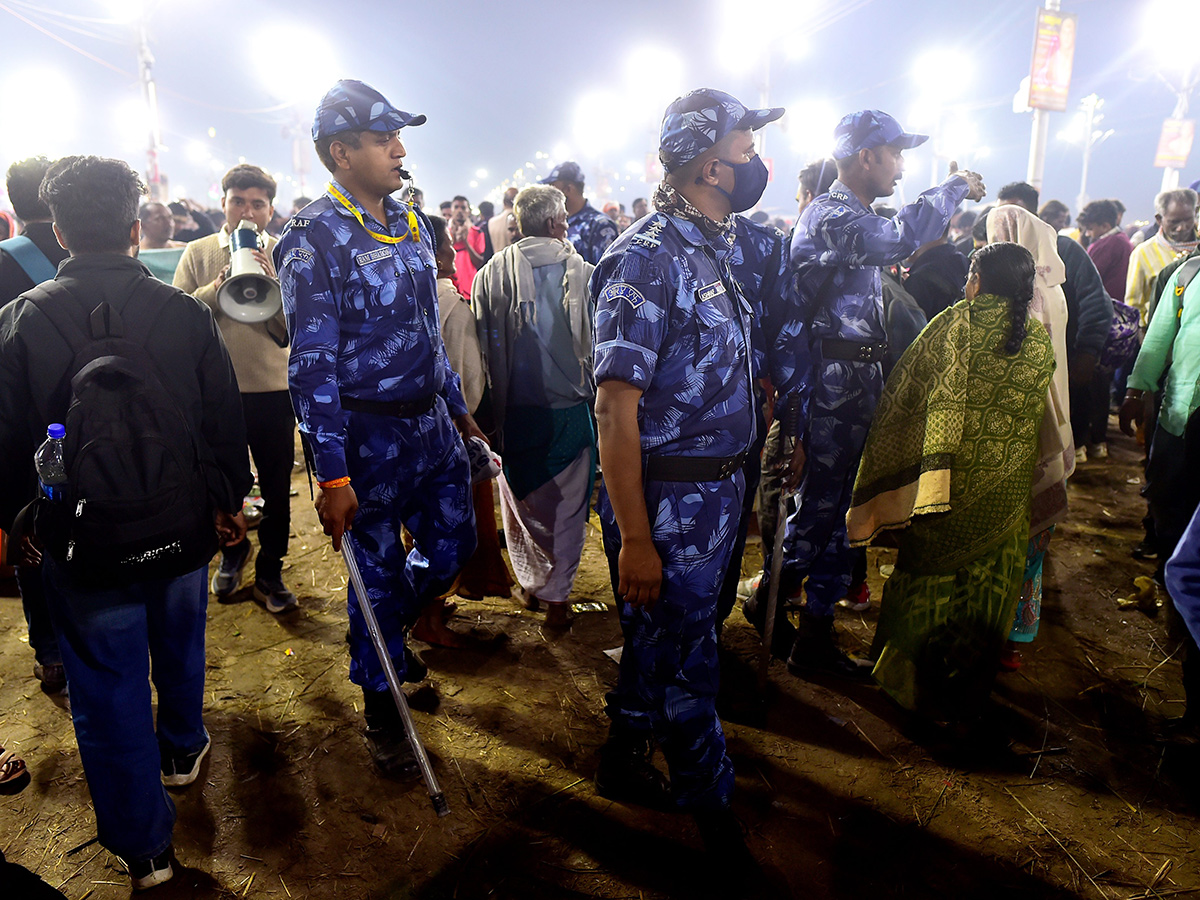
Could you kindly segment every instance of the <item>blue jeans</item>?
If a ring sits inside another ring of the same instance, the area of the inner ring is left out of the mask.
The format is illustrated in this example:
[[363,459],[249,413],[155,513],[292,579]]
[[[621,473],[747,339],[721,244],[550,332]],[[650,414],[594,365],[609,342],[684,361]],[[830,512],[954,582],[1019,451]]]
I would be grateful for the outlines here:
[[61,658],[53,626],[50,618],[40,566],[17,567],[16,577],[25,616],[27,622],[30,645],[34,651],[36,662],[44,666],[61,664]]
[[[146,582],[115,590],[78,589],[54,560],[48,557],[43,569],[51,615],[56,629],[67,677],[76,737],[95,812],[100,844],[126,860],[145,860],[164,852],[171,843],[176,808],[161,783],[161,754],[182,755],[200,750],[208,739],[202,720],[205,661],[204,643],[207,597],[207,567],[179,577]],[[151,707],[151,676],[158,694],[157,733]]]

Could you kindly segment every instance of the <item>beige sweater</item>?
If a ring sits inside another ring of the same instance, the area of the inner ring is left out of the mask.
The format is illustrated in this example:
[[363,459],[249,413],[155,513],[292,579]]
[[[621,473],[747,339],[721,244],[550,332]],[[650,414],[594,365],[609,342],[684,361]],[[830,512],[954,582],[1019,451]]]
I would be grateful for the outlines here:
[[437,282],[440,326],[449,364],[460,376],[462,394],[469,411],[474,414],[482,398],[485,380],[475,318],[467,301],[460,295],[449,277],[438,277]]
[[[222,269],[230,262],[227,231],[225,226],[221,231],[188,243],[176,270],[173,284],[208,305],[213,312],[227,347],[242,393],[258,393],[288,390],[287,370],[289,347],[280,347],[270,335],[275,333],[282,339],[286,337],[286,324],[282,310],[277,316],[265,323],[242,323],[228,316],[219,309],[213,282]],[[264,250],[270,256],[277,240],[267,234]]]

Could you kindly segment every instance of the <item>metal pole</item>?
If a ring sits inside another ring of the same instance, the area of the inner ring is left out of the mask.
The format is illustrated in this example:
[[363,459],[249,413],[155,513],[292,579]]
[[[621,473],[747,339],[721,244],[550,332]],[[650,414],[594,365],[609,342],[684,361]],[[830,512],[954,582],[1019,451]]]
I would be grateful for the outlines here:
[[362,612],[373,644],[379,657],[391,694],[402,719],[404,727],[423,777],[434,809],[439,817],[447,816],[450,811],[444,793],[440,787],[416,728],[396,671],[380,629],[353,552],[353,540],[349,533],[344,533],[342,539],[342,552],[351,583],[359,600],[359,607]]
[[159,154],[161,142],[156,90],[152,72],[154,60],[149,44],[145,20],[144,16],[138,23],[139,46],[138,51],[139,76],[148,119],[147,173],[147,179],[151,200],[166,202],[168,198],[159,163]]
[[[1187,115],[1189,104],[1189,95],[1191,86],[1186,75],[1176,93],[1177,101],[1171,118],[1182,119]],[[1164,167],[1161,191],[1175,190],[1179,185],[1179,170],[1171,167]]]
[[1088,202],[1087,185],[1091,153],[1094,143],[1094,132],[1096,113],[1099,103],[1098,95],[1092,94],[1085,98],[1083,102],[1085,117],[1085,123],[1080,192],[1076,200],[1077,206],[1076,211],[1077,215]]
[[[1049,125],[1049,111],[1034,108],[1030,150],[1027,172],[1027,182],[1040,191],[1043,186],[1045,154],[1048,141]],[[1061,6],[1060,0],[1046,0],[1045,8],[1049,10],[1059,10]]]

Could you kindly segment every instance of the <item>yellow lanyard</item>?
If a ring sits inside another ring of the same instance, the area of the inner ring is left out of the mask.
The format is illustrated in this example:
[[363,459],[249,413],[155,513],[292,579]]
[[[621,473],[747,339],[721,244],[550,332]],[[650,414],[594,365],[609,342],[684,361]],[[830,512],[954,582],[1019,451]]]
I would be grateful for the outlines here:
[[344,207],[350,211],[367,232],[377,241],[388,244],[399,244],[411,235],[414,243],[419,242],[419,231],[418,218],[410,205],[408,212],[408,231],[397,237],[376,232],[366,226],[362,215],[346,196],[339,191],[332,182],[328,186],[328,190]]

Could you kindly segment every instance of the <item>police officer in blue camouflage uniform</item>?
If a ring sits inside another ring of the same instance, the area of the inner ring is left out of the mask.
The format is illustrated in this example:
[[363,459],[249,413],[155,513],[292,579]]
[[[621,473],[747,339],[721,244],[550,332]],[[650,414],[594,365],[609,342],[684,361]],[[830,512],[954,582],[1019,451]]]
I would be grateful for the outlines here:
[[540,183],[552,185],[564,193],[568,218],[568,239],[583,258],[593,265],[598,264],[605,251],[617,238],[620,230],[614,221],[590,205],[584,195],[584,176],[577,162],[567,161],[555,167],[547,178]]
[[590,282],[597,301],[594,336],[600,454],[604,475],[598,510],[625,639],[617,686],[607,697],[611,728],[596,777],[597,790],[606,797],[650,804],[667,802],[666,785],[651,760],[655,738],[663,750],[670,772],[670,802],[695,816],[707,845],[754,866],[728,806],[735,778],[715,708],[718,679],[716,626],[717,601],[739,525],[745,488],[741,464],[755,438],[753,312],[730,268],[737,240],[732,212],[750,209],[767,184],[767,170],[755,153],[752,131],[782,116],[782,109],[751,110],[723,92],[699,89],[674,101],[661,124],[660,156],[667,174],[654,197],[657,211],[626,231],[603,257]]
[[[833,630],[834,604],[847,593],[852,568],[845,519],[863,447],[883,383],[881,364],[888,350],[883,323],[880,267],[900,262],[925,243],[940,238],[957,206],[965,199],[981,200],[985,189],[979,175],[955,169],[945,182],[923,193],[891,220],[872,214],[871,203],[892,194],[903,173],[903,151],[922,144],[928,136],[905,133],[894,117],[874,109],[846,115],[835,129],[838,180],[804,210],[795,229],[790,251],[788,296],[800,315],[795,322],[785,324],[781,341],[794,341],[805,364],[777,386],[797,396],[803,437],[793,457],[788,485],[799,483],[795,509],[788,518],[780,597],[794,596],[804,581],[807,601],[788,660],[789,671],[799,675],[815,671],[858,678],[869,678],[868,670],[838,649]],[[756,600],[763,601],[770,584],[764,576]]]
[[[432,232],[424,213],[390,196],[404,185],[402,128],[424,124],[426,116],[403,113],[363,82],[340,80],[318,106],[312,131],[319,157],[334,176],[325,194],[291,219],[274,252],[291,340],[288,385],[319,485],[315,506],[325,531],[339,551],[343,533],[353,525],[359,564],[369,599],[349,590],[351,680],[363,688],[368,746],[376,763],[386,774],[416,775],[414,758],[360,610],[365,599],[372,604],[398,673],[413,679],[413,658],[405,652],[404,635],[424,604],[446,590],[475,548],[476,536],[464,437],[480,434],[463,401],[459,379],[449,365],[440,333]],[[415,548],[405,554],[401,525],[413,535]]]
[[[761,475],[762,453],[767,437],[765,410],[766,398],[762,380],[770,376],[767,364],[769,345],[777,337],[781,319],[787,312],[783,292],[786,285],[788,246],[785,234],[770,224],[758,223],[743,215],[734,215],[735,242],[729,257],[731,273],[753,310],[752,337],[754,352],[756,440],[749,450],[743,470],[746,491],[741,519],[724,584],[721,589],[718,610],[718,631],[736,603],[746,538]],[[771,361],[777,366],[784,357],[779,351],[789,348],[774,348]]]

